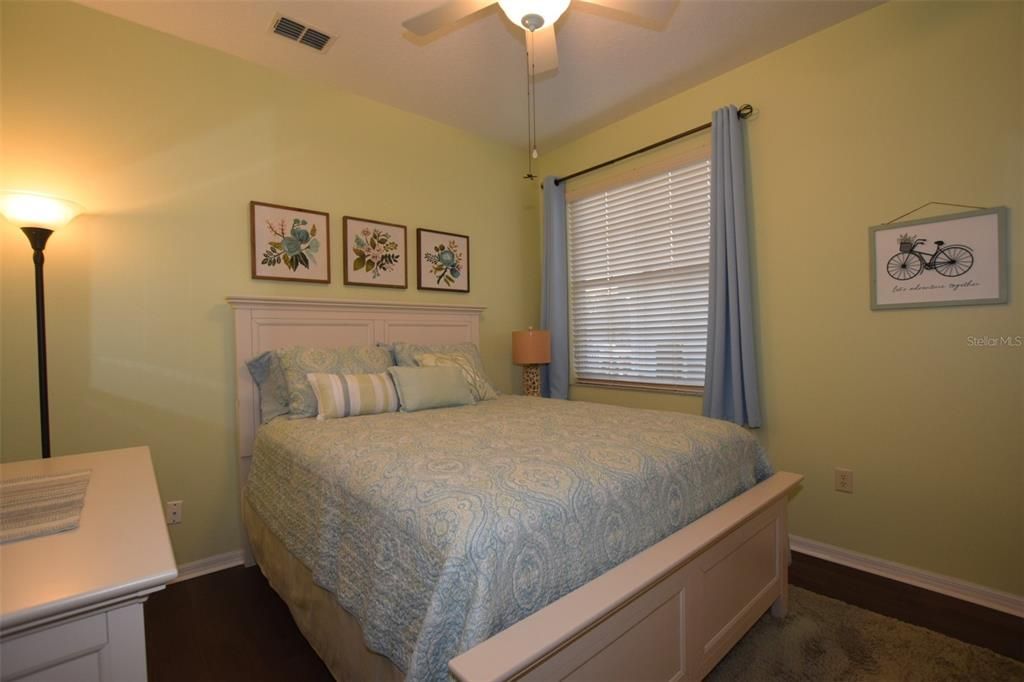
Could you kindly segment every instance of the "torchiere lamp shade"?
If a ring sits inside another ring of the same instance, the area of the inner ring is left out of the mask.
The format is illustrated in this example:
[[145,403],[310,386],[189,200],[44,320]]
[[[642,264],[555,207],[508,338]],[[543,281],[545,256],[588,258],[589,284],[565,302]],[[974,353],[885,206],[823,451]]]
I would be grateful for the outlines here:
[[54,229],[62,227],[75,218],[81,211],[81,206],[69,201],[33,193],[8,191],[0,193],[0,213],[10,222],[21,227],[32,247],[35,279],[37,357],[38,369],[41,454],[43,458],[50,458],[50,442],[46,346],[45,303],[43,270],[45,246]]
[[0,194],[0,211],[8,221],[20,227],[35,227],[53,230],[64,226],[82,212],[82,207],[71,201],[34,193],[8,191]]
[[543,330],[535,330],[531,328],[526,331],[519,331],[513,332],[513,363],[520,365],[546,364],[550,362],[551,356],[551,345],[550,332]]

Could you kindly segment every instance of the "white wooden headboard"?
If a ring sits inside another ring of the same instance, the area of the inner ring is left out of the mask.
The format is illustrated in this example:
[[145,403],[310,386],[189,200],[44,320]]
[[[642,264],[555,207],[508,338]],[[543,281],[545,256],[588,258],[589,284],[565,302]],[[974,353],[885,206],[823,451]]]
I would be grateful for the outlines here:
[[334,347],[407,341],[413,343],[454,343],[470,341],[479,345],[479,320],[484,307],[460,305],[411,304],[321,299],[250,297],[237,296],[226,299],[234,311],[237,442],[239,461],[239,487],[244,487],[249,472],[254,436],[260,422],[258,392],[245,363],[262,352],[291,346]]

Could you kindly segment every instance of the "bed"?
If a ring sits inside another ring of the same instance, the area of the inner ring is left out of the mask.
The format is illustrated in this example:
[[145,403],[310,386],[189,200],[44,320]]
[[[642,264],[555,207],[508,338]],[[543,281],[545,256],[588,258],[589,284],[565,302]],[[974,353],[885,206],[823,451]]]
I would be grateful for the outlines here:
[[800,480],[795,474],[771,473],[755,440],[734,425],[676,414],[510,396],[465,407],[324,421],[276,419],[260,428],[255,390],[244,362],[262,351],[291,345],[338,346],[410,341],[420,343],[479,342],[479,308],[287,299],[230,298],[235,311],[240,477],[247,551],[288,604],[302,632],[338,679],[463,679],[700,679],[767,608],[783,616],[787,597],[786,497]]

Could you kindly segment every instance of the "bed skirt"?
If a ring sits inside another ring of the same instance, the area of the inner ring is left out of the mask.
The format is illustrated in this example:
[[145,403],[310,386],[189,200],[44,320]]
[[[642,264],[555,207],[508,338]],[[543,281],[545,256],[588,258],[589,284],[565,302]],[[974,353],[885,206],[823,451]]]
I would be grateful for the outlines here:
[[271,586],[286,603],[298,627],[336,680],[371,680],[387,682],[404,680],[405,675],[389,659],[366,648],[361,627],[355,618],[338,604],[333,594],[314,583],[310,570],[290,552],[266,525],[257,512],[243,498],[242,509],[244,522],[256,562]]

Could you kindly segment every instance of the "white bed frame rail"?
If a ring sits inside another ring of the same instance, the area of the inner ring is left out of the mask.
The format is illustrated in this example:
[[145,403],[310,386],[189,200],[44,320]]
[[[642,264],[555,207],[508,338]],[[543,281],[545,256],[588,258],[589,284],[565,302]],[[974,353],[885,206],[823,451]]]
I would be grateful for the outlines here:
[[[789,551],[786,516],[786,500],[803,478],[784,471],[775,475],[641,553],[449,662],[452,675],[462,682],[488,682],[494,680],[698,680],[705,676],[768,608],[781,618],[787,611]],[[244,363],[264,351],[296,345],[327,347],[406,341],[416,343],[479,342],[480,307],[456,305],[424,305],[319,299],[228,297],[235,314],[239,489],[244,489],[259,421],[258,393]],[[247,539],[243,537],[246,564],[253,563]]]

